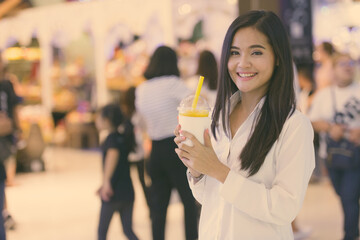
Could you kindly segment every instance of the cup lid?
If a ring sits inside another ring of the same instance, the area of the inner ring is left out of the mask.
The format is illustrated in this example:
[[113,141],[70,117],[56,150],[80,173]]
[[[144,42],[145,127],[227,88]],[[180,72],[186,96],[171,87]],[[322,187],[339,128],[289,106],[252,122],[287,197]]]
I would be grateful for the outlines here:
[[[178,109],[180,112],[192,110],[192,107],[193,101],[195,97],[194,95],[189,95],[180,102]],[[198,111],[202,111],[205,110],[210,111],[211,109],[205,98],[201,96],[199,96],[195,111],[196,110]]]

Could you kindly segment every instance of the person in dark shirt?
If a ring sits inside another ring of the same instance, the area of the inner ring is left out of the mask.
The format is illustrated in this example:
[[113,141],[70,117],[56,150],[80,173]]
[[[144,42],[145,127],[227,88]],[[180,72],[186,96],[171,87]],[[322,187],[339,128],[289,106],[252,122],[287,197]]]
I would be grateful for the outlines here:
[[133,129],[130,121],[126,120],[118,105],[110,104],[102,108],[98,114],[96,120],[96,125],[99,131],[103,130],[107,130],[109,134],[101,145],[103,164],[103,181],[102,185],[98,191],[101,199],[101,208],[99,225],[98,230],[98,240],[105,240],[113,213],[119,211],[124,233],[128,239],[133,240],[138,239],[132,229],[132,218],[134,199],[134,192],[133,185],[131,180],[128,159],[128,154],[135,149],[135,139]]
[[18,127],[18,122],[16,116],[16,107],[19,102],[18,98],[15,93],[12,83],[6,79],[6,77],[2,63],[1,58],[0,59],[0,128],[1,126],[0,135],[0,143],[2,146],[0,156],[0,208],[0,240],[6,239],[6,236],[4,226],[4,220],[2,214],[4,206],[5,196],[5,188],[6,172],[4,162],[11,158],[15,150],[15,140],[14,135],[15,131]]

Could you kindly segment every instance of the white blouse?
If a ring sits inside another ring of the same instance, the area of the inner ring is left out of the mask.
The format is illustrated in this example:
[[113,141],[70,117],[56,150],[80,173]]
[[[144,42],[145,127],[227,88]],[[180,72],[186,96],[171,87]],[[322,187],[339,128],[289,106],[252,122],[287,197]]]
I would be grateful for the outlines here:
[[[217,142],[212,137],[212,143],[219,160],[231,169],[224,184],[209,176],[204,176],[200,181],[196,182],[190,177],[188,178],[194,197],[202,204],[202,208],[199,227],[199,240],[206,240],[218,239],[223,240],[235,240],[239,239],[252,240],[288,240],[293,238],[291,223],[301,208],[305,195],[309,180],[315,165],[313,142],[313,128],[307,117],[297,110],[286,121],[279,137],[267,155],[261,169],[254,175],[247,178],[248,172],[240,169],[239,156],[249,137],[252,125],[255,118],[259,113],[265,98],[263,98],[246,120],[239,128],[232,140],[226,136],[220,127],[217,136]],[[239,91],[231,97],[231,112],[240,98]]]

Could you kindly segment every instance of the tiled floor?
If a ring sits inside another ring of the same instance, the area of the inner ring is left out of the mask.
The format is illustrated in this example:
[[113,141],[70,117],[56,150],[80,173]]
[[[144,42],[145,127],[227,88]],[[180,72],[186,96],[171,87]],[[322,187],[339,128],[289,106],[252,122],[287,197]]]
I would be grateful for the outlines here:
[[[19,174],[16,178],[17,186],[9,187],[6,191],[9,209],[17,223],[16,231],[8,231],[8,240],[95,240],[100,202],[95,193],[100,184],[101,174],[100,162],[101,162],[99,153],[92,151],[82,151],[70,149],[48,148],[44,155],[47,165],[47,172],[23,174]],[[325,181],[318,184],[313,184],[309,187],[303,207],[297,219],[299,226],[312,227],[312,234],[309,240],[339,240],[341,236],[341,228],[342,218],[339,203],[329,183]],[[134,229],[141,240],[151,240],[149,213],[138,181],[134,181],[136,198],[134,213]],[[184,240],[182,206],[178,202],[174,193],[168,213],[166,239],[175,240]],[[126,239],[122,233],[118,216],[113,217],[109,232],[109,240]],[[136,172],[132,170],[132,174],[136,180]]]

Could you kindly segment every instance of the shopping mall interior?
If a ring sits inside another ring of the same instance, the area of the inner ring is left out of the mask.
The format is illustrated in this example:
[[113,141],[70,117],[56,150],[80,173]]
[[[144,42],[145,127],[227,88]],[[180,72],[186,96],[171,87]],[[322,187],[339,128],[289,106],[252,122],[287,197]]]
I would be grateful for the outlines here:
[[[6,188],[7,208],[14,221],[14,226],[7,230],[7,240],[87,240],[96,239],[100,202],[96,192],[102,182],[101,167],[100,137],[94,122],[96,110],[110,102],[119,103],[125,91],[144,82],[143,73],[155,48],[161,45],[169,45],[177,51],[180,76],[185,80],[195,74],[199,53],[203,50],[211,50],[219,62],[223,38],[230,23],[240,14],[253,9],[270,9],[280,16],[288,30],[295,63],[314,69],[313,53],[321,42],[331,42],[337,50],[348,52],[356,62],[356,77],[360,80],[360,1],[356,0],[176,0],[22,0],[2,0],[0,4],[0,48],[2,61],[6,66],[7,73],[20,100],[18,115],[21,132],[16,157],[16,173]],[[305,233],[308,240],[341,240],[343,219],[340,201],[333,189],[324,169],[320,169],[321,177],[314,178],[309,185],[303,206],[296,220],[298,227]],[[142,240],[151,239],[151,223],[148,209],[135,168],[130,168],[135,190],[135,201],[133,221],[134,230]],[[167,217],[166,239],[177,240],[185,239],[184,235],[183,210],[177,193],[173,191]],[[108,239],[125,239],[119,219],[116,215],[110,226]]]

